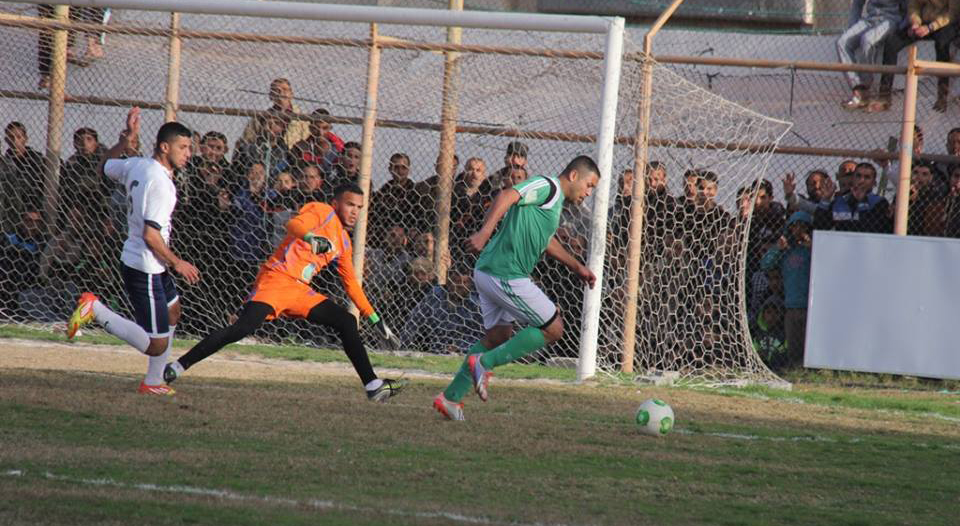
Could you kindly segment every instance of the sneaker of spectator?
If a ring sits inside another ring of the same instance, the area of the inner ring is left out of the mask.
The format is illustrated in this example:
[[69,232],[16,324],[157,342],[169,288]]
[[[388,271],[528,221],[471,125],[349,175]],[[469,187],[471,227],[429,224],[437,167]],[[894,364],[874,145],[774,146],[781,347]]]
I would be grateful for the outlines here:
[[[285,78],[277,78],[272,81],[269,88],[269,97],[272,104],[267,111],[282,114],[288,122],[283,137],[285,146],[292,146],[307,138],[310,134],[309,129],[309,122],[295,117],[302,112],[294,102],[294,94],[292,86],[289,80]],[[259,134],[258,128],[259,124],[257,117],[249,119],[240,139],[248,143],[254,142]]]
[[[836,43],[839,60],[843,64],[879,64],[882,59],[885,39],[894,32],[902,17],[901,8],[902,0],[863,0],[852,3],[850,17],[846,29],[838,39]],[[873,78],[871,73],[847,71],[845,75],[852,92],[851,98],[842,104],[845,109],[855,110],[866,108],[869,102],[868,97]]]

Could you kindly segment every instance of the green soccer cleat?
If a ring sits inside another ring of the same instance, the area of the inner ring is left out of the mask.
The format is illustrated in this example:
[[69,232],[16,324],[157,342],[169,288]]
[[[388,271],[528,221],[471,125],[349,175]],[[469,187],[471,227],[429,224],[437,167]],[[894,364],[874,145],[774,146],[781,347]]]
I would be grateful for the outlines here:
[[390,398],[399,394],[406,386],[409,382],[402,378],[397,379],[383,379],[382,385],[376,389],[371,391],[367,391],[368,399],[375,402],[385,402]]
[[66,335],[68,340],[72,340],[82,326],[88,324],[94,319],[93,304],[98,301],[98,297],[92,293],[88,292],[84,292],[79,299],[76,307],[69,321]]

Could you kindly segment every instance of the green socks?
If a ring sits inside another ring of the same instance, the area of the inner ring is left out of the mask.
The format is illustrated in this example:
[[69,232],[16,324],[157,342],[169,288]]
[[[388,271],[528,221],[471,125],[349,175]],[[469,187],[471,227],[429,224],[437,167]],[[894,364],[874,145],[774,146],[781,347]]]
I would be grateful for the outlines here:
[[478,341],[469,351],[456,376],[444,392],[445,399],[454,402],[458,402],[472,389],[473,385],[471,374],[467,360],[470,355],[482,353],[481,363],[485,368],[490,369],[509,363],[542,347],[546,344],[542,331],[536,328],[529,327],[520,331],[509,340],[496,348],[489,351]]
[[458,402],[472,389],[473,385],[471,374],[467,360],[470,355],[484,353],[488,351],[478,340],[469,350],[459,370],[454,378],[444,392],[445,398],[450,401]]
[[529,327],[520,331],[509,340],[498,347],[484,354],[481,359],[481,363],[485,368],[490,369],[509,363],[534,351],[546,345],[545,339],[541,330],[537,328]]

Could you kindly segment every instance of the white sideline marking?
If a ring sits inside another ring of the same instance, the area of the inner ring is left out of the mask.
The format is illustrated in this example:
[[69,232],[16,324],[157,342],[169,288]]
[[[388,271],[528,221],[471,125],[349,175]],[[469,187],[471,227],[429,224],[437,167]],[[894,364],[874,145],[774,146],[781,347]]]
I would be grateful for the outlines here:
[[[862,442],[861,438],[854,438],[839,440],[832,438],[820,436],[766,436],[743,434],[720,432],[699,432],[686,429],[675,429],[674,433],[685,435],[696,435],[739,440],[758,441],[763,440],[777,442],[801,442],[805,441],[812,442],[839,443],[846,443],[853,444]],[[933,445],[923,442],[918,443],[914,443],[915,446],[925,448],[940,448],[960,451],[960,444],[943,444]]]
[[[299,507],[308,507],[320,510],[334,510],[363,512],[378,511],[391,515],[421,518],[441,518],[468,524],[527,526],[566,526],[562,524],[539,523],[500,522],[481,517],[470,516],[452,512],[421,512],[390,509],[382,510],[375,510],[319,499],[299,500],[281,497],[246,495],[222,489],[177,485],[158,485],[147,483],[125,483],[106,478],[93,479],[79,478],[53,474],[45,471],[42,475],[45,479],[97,486],[105,486],[153,492],[161,492],[216,497],[224,500],[243,501],[251,501]],[[26,470],[8,470],[2,475],[12,477],[20,477],[26,475]]]

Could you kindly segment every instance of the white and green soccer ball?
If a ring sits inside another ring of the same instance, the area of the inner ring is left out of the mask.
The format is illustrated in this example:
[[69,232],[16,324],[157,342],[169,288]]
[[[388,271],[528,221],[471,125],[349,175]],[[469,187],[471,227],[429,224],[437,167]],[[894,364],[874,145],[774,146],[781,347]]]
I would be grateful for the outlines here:
[[674,414],[672,409],[665,401],[655,398],[651,398],[642,403],[636,413],[636,421],[639,431],[645,434],[657,436],[662,436],[668,434],[673,429],[674,421]]

